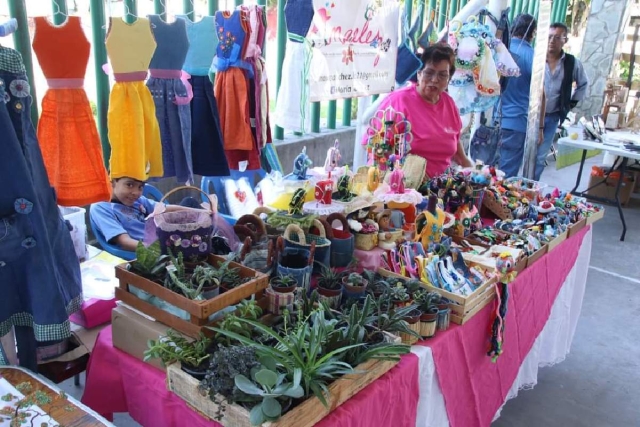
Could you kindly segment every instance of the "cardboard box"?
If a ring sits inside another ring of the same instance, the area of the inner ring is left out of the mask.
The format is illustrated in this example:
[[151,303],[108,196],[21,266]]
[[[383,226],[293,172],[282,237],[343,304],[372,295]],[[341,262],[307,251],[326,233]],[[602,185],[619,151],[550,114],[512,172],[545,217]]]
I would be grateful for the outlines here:
[[[606,183],[601,184],[605,180],[603,177],[591,176],[587,187],[591,189],[586,193],[591,196],[613,200],[615,197],[615,193],[618,179],[609,177],[606,181]],[[635,186],[635,174],[632,173],[626,176],[620,188],[619,197],[622,205],[627,205],[631,197],[631,195]],[[600,184],[596,188],[591,188],[597,184]]]
[[[137,313],[121,305],[112,310],[112,324],[113,346],[140,360],[144,359],[144,353],[147,349],[148,340],[156,340],[160,337],[165,335],[169,327],[159,322],[152,320]],[[166,369],[161,363],[160,359],[153,359],[146,362],[162,370]]]

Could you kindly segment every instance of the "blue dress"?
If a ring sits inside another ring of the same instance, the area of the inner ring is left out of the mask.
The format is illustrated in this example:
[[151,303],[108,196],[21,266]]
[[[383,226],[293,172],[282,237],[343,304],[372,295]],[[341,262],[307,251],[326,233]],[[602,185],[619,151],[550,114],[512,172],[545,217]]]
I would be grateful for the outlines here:
[[[69,231],[57,207],[55,192],[49,182],[34,128],[30,118],[31,99],[25,70],[20,54],[12,49],[0,46],[0,144],[2,151],[0,158],[0,181],[2,185],[0,192],[0,283],[2,294],[0,301],[0,336],[6,335],[13,326],[33,327],[36,341],[42,342],[62,340],[70,336],[69,315],[78,310],[83,302],[80,269]],[[0,351],[0,364],[6,363]]]
[[191,140],[191,121],[190,100],[186,85],[181,79],[182,70],[189,47],[185,21],[180,19],[170,24],[163,21],[159,15],[150,15],[149,19],[157,46],[149,66],[150,77],[146,83],[152,95],[154,102],[161,135],[163,159],[164,177],[176,177],[177,181],[182,183],[193,182],[193,174]]

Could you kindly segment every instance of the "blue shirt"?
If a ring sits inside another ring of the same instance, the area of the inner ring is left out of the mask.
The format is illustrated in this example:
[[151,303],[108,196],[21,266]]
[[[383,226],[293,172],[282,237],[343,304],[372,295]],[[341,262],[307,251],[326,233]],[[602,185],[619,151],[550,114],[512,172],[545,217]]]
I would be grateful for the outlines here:
[[513,38],[510,47],[510,51],[520,70],[520,77],[509,77],[507,87],[502,96],[502,128],[520,132],[526,132],[528,115],[534,50],[530,43],[518,38]]
[[101,202],[91,205],[90,216],[99,230],[103,235],[107,242],[122,234],[128,234],[132,239],[140,241],[144,239],[145,223],[146,217],[152,213],[156,202],[142,196],[130,207],[119,203],[105,202]]

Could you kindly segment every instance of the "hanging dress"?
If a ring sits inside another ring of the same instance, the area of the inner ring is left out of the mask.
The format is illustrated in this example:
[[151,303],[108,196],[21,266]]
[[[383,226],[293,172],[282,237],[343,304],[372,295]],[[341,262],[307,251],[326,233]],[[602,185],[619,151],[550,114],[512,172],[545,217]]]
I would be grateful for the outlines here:
[[132,24],[128,24],[119,18],[111,18],[109,30],[106,40],[107,51],[116,82],[111,91],[108,114],[108,134],[111,146],[110,172],[112,178],[130,177],[144,182],[151,177],[160,177],[164,176],[160,132],[153,99],[144,81],[147,75],[149,64],[156,48],[155,42],[148,19],[139,18]]
[[[36,341],[43,342],[61,340],[70,337],[69,315],[77,311],[83,302],[80,269],[69,231],[58,210],[54,191],[50,185],[35,131],[30,117],[31,105],[30,88],[20,54],[12,49],[0,46],[0,145],[0,180],[2,187],[0,194],[0,282],[2,290],[0,301],[0,336],[6,335],[13,326],[33,327]],[[6,363],[0,351],[0,365]]]
[[180,19],[170,24],[165,22],[157,15],[150,15],[149,18],[157,47],[151,60],[147,85],[153,97],[157,119],[159,123],[162,145],[164,177],[176,177],[177,181],[184,183],[193,181],[191,142],[191,117],[190,102],[192,97],[191,88],[188,82],[182,79],[182,70],[189,47],[185,21]]
[[288,34],[285,57],[282,67],[282,82],[278,91],[274,119],[274,123],[282,128],[296,132],[307,133],[310,129],[310,116],[309,89],[307,81],[311,59],[312,48],[310,42],[305,39],[313,20],[314,10],[312,0],[287,0],[284,11]]
[[45,17],[35,17],[35,35],[33,41],[33,48],[47,81],[49,87],[42,101],[42,111],[38,125],[37,133],[49,180],[57,192],[58,204],[66,206],[82,206],[96,202],[111,200],[111,186],[104,164],[100,139],[84,87],[84,78],[90,54],[90,44],[86,37],[79,17],[70,16],[62,26],[52,26]]
[[217,101],[214,96],[213,85],[209,77],[209,71],[211,63],[216,51],[217,41],[214,18],[213,16],[203,16],[201,20],[195,23],[186,16],[182,15],[176,17],[185,21],[189,44],[189,49],[182,69],[190,75],[189,81],[193,91],[193,98],[190,105],[191,111],[191,145],[193,173],[202,176],[229,176],[229,169],[223,148],[223,141]]
[[217,12],[215,16],[218,39],[217,53],[212,64],[212,71],[216,73],[214,92],[219,106],[225,152],[231,169],[241,169],[241,162],[247,162],[246,169],[260,169],[259,153],[257,152],[251,126],[250,105],[251,99],[249,79],[254,77],[251,66],[243,60],[249,41],[250,29],[249,18],[246,12],[242,10],[236,10],[232,12]]

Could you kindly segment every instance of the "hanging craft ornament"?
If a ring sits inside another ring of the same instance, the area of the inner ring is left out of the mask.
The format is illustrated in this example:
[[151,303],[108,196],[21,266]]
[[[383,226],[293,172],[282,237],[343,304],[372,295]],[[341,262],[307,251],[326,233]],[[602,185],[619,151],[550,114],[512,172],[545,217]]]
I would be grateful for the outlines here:
[[492,358],[492,362],[496,362],[498,357],[502,354],[503,350],[505,323],[508,305],[508,284],[514,280],[517,274],[516,269],[516,263],[510,252],[502,252],[496,260],[496,268],[499,275],[499,281],[496,285],[496,309],[495,318],[491,326],[491,332],[490,347],[487,355]]
[[399,160],[401,165],[404,163],[404,159],[410,151],[413,135],[411,132],[411,125],[404,114],[389,107],[383,110],[378,110],[374,116],[370,119],[367,131],[368,139],[367,149],[370,158],[373,162],[373,166],[377,166],[380,171],[385,171],[394,167],[394,158]]

